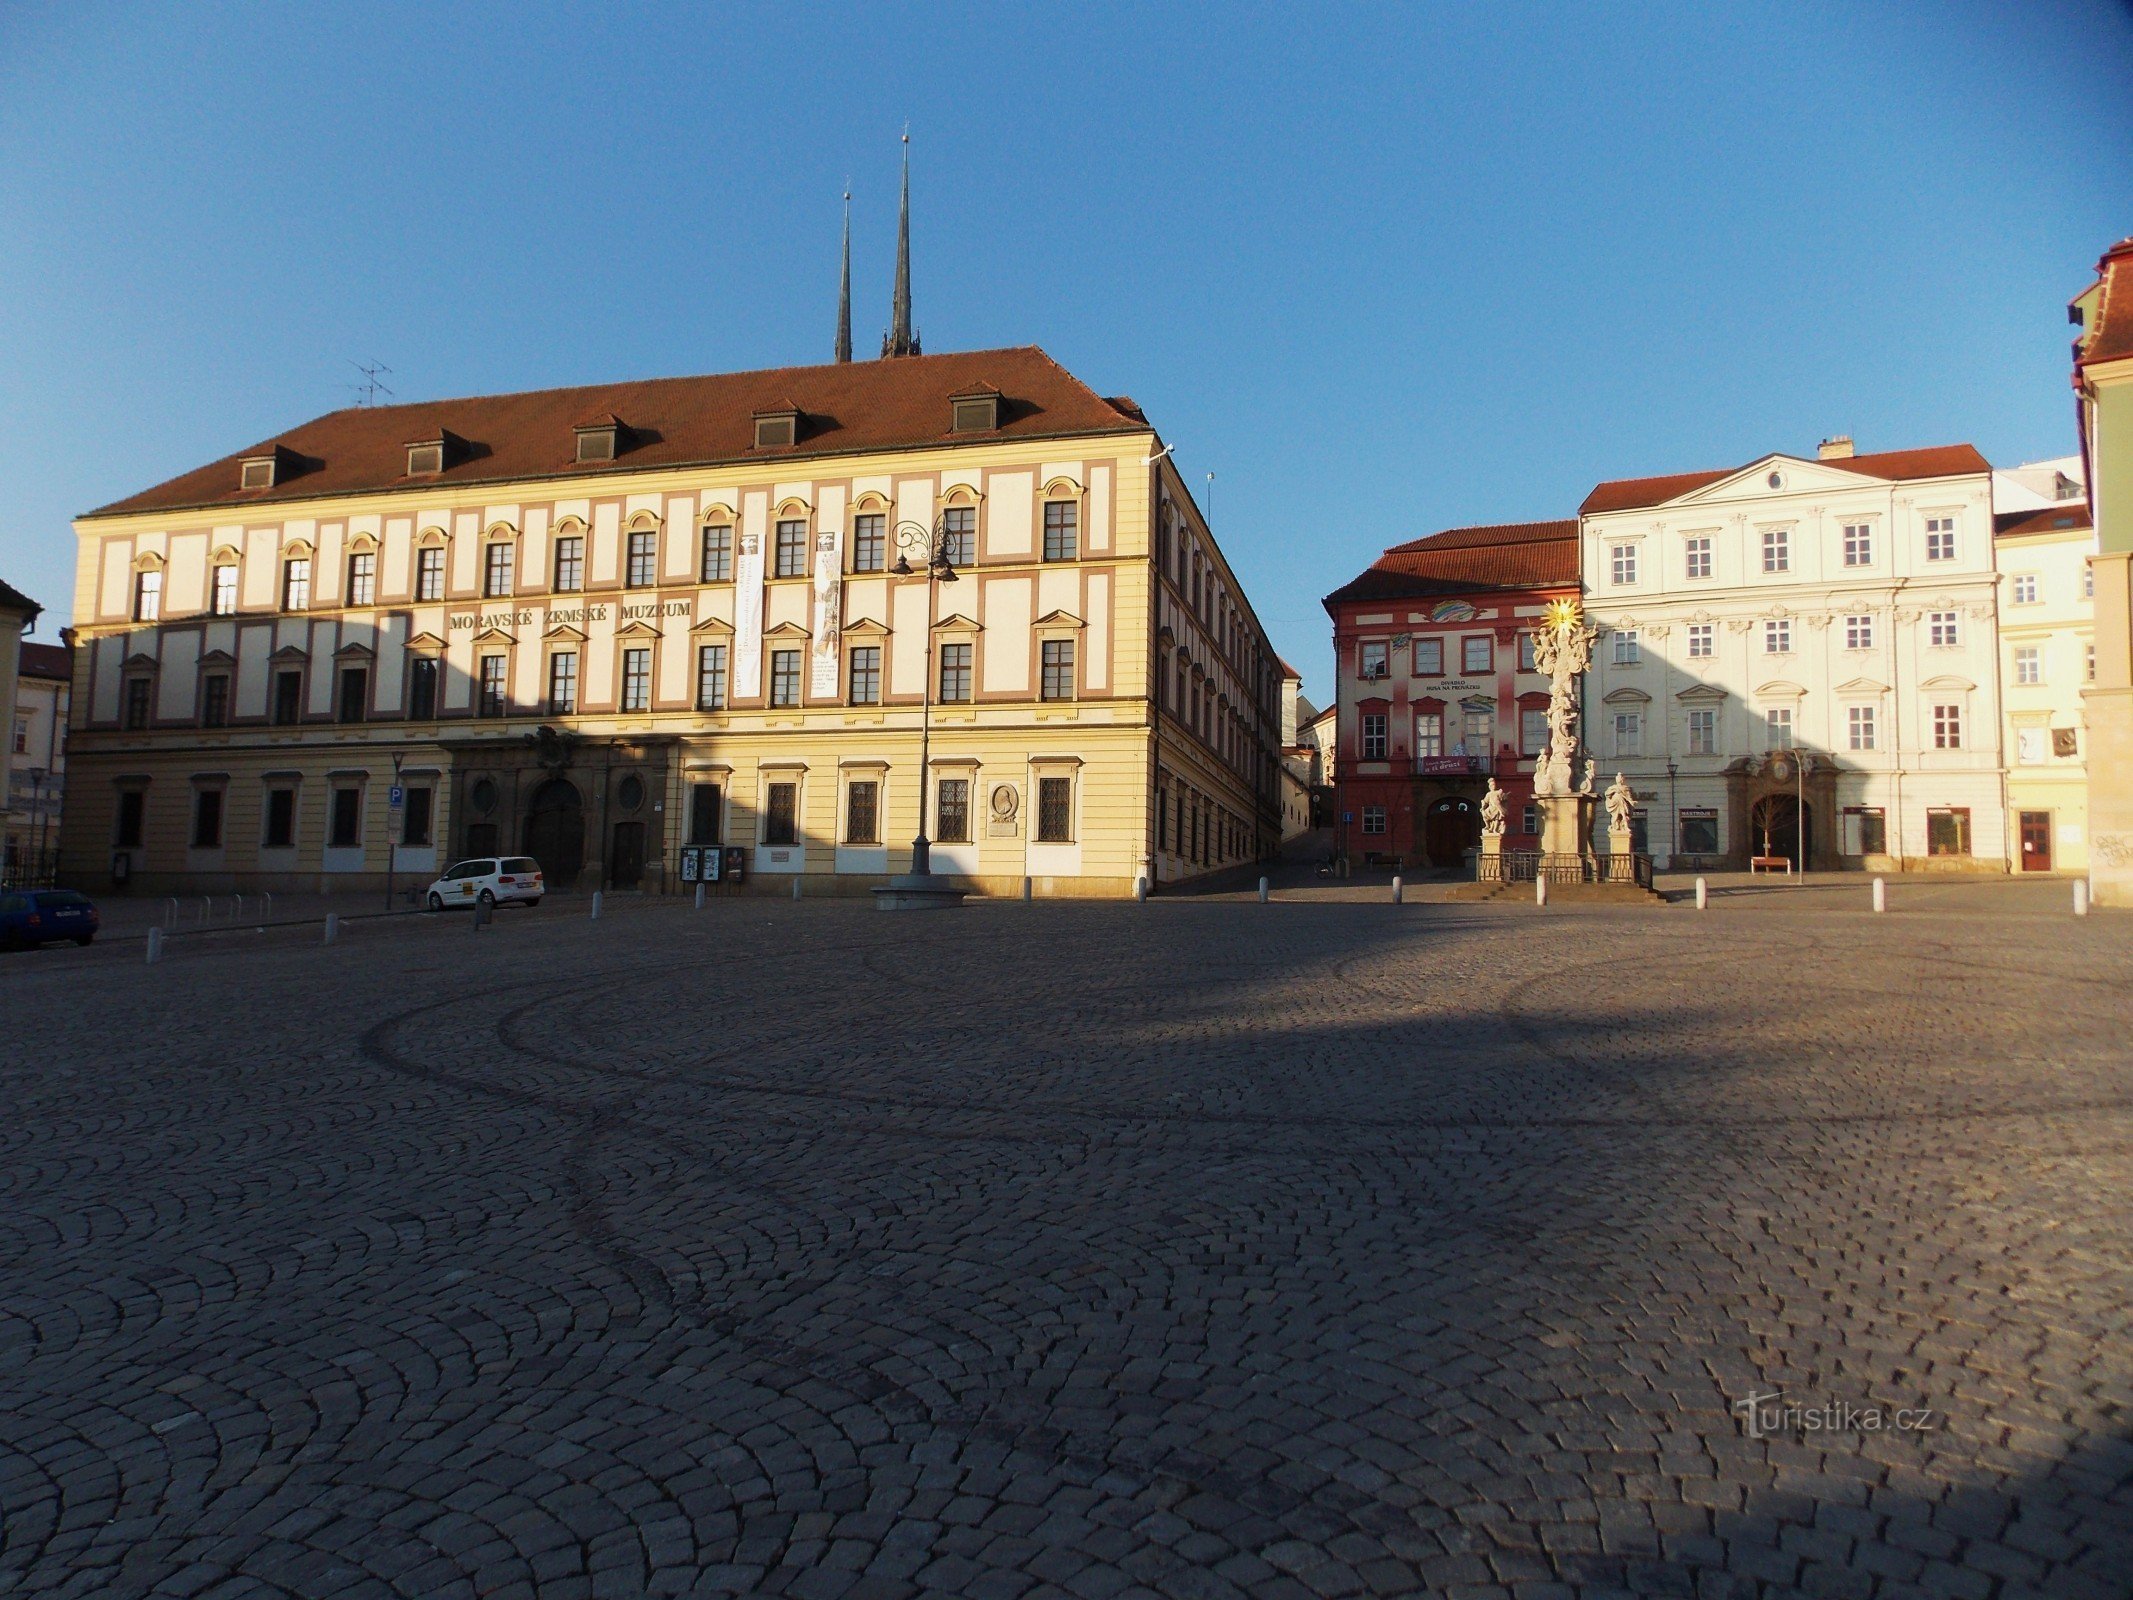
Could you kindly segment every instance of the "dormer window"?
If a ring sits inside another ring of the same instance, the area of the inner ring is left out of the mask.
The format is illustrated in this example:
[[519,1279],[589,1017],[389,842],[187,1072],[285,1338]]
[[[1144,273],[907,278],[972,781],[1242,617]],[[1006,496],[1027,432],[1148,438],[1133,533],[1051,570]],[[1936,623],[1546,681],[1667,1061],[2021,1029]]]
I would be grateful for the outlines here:
[[276,484],[278,457],[274,455],[267,456],[244,458],[241,463],[241,488],[245,490],[259,490],[271,488]]
[[786,408],[754,413],[755,447],[761,449],[788,447],[796,445],[799,420],[798,408]]
[[952,412],[952,432],[992,431],[998,428],[1000,396],[997,391],[979,390],[951,396]]
[[435,475],[441,473],[444,467],[444,443],[440,440],[411,443],[407,445],[407,476]]
[[618,418],[608,414],[579,425],[575,429],[576,447],[575,460],[581,464],[614,461],[620,452],[624,426]]

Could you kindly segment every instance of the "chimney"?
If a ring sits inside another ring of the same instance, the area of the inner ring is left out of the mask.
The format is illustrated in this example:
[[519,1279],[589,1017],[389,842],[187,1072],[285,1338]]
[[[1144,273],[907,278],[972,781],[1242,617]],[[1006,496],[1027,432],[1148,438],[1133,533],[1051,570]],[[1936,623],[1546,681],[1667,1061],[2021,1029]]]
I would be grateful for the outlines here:
[[1852,458],[1855,454],[1854,440],[1848,435],[1837,435],[1821,440],[1818,449],[1818,458],[1822,460],[1834,460]]

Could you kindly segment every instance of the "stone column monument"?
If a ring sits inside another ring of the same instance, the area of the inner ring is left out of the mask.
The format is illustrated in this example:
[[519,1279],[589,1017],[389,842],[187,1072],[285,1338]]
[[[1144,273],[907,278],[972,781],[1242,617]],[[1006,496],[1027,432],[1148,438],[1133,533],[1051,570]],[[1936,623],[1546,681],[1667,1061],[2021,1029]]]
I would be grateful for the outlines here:
[[1550,678],[1549,747],[1536,763],[1533,792],[1542,817],[1542,868],[1551,876],[1562,878],[1570,868],[1579,880],[1588,881],[1596,874],[1592,836],[1596,797],[1593,789],[1595,764],[1584,752],[1579,733],[1578,681],[1589,668],[1596,630],[1584,622],[1578,601],[1567,599],[1553,602],[1534,636],[1535,667]]

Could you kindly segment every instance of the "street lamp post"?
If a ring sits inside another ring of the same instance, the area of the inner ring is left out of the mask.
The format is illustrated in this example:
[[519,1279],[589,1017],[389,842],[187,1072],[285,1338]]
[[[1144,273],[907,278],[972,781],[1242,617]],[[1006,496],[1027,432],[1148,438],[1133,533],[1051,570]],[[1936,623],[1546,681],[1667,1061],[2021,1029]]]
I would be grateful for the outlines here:
[[1665,768],[1669,781],[1670,833],[1668,847],[1669,867],[1672,868],[1672,857],[1679,849],[1679,826],[1678,793],[1676,785],[1678,765],[1670,755]]
[[926,636],[921,731],[921,755],[918,779],[918,832],[913,841],[910,873],[892,880],[879,902],[883,909],[910,909],[961,902],[961,892],[944,889],[932,874],[927,822],[927,793],[930,783],[930,724],[935,668],[933,633],[935,602],[938,585],[959,581],[950,558],[946,520],[942,516],[930,528],[911,521],[897,524],[894,533],[899,555],[891,571],[898,578],[916,574],[913,558],[923,563],[927,580]]

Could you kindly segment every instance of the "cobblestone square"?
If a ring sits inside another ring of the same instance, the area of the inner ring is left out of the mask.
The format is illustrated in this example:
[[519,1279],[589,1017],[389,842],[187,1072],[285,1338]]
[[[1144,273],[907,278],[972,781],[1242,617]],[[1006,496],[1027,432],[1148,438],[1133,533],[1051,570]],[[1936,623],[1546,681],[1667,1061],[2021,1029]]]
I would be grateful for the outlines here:
[[476,933],[462,917],[356,924],[331,948],[310,929],[181,939],[151,968],[136,941],[0,960],[0,1594],[30,1596],[1179,1596],[1894,1595],[2108,1597],[2133,1593],[2133,1061],[2128,1047],[2133,921],[2011,895],[1910,892],[1897,915],[1864,915],[1862,888],[1841,902],[1767,896],[1711,909],[1320,903],[975,904],[952,916],[883,917],[852,901],[616,905],[599,923],[564,899]]

